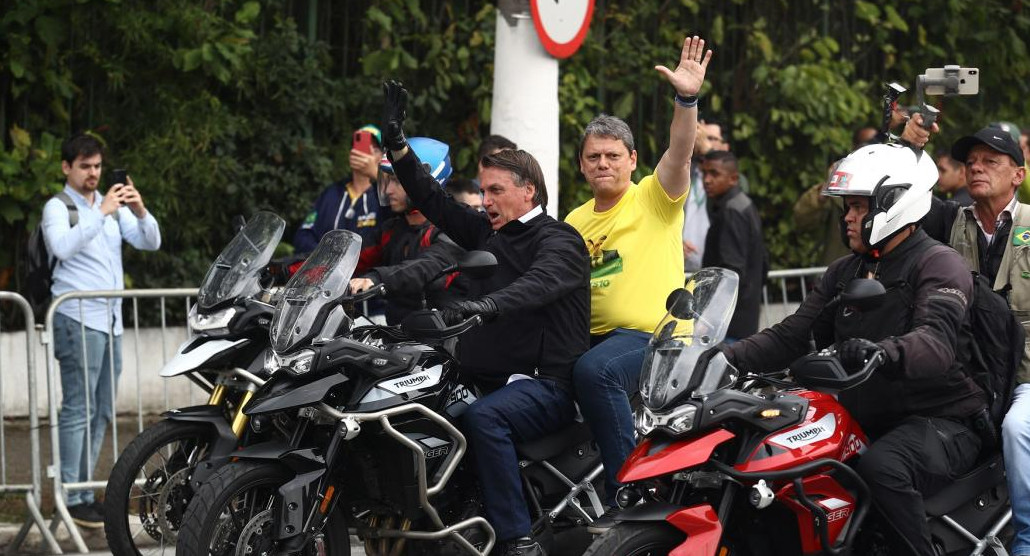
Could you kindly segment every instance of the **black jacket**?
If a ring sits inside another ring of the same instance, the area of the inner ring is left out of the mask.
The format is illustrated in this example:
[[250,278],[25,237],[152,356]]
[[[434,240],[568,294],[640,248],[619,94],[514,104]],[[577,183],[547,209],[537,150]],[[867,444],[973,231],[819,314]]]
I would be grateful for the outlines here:
[[758,332],[760,307],[762,300],[762,290],[768,270],[768,257],[764,244],[760,219],[756,208],[748,196],[742,192],[738,185],[716,199],[709,199],[707,206],[710,220],[710,226],[706,236],[702,267],[712,266],[734,270],[740,277],[737,305],[727,332],[728,337],[739,339]]
[[[782,369],[795,359],[809,352],[811,338],[819,349],[849,338],[860,337],[877,342],[885,349],[888,361],[864,384],[841,393],[839,399],[870,435],[876,437],[910,415],[965,418],[985,407],[986,396],[964,370],[969,354],[957,348],[968,331],[969,303],[973,288],[971,274],[959,254],[918,231],[875,264],[856,255],[848,255],[832,263],[813,292],[806,297],[797,312],[778,324],[729,347],[729,357],[742,369],[765,372]],[[823,310],[851,278],[864,276],[872,270],[888,290],[888,296],[879,307],[864,312],[840,303],[832,310]]]
[[428,222],[415,226],[410,225],[404,216],[398,215],[386,221],[371,246],[362,249],[357,271],[377,284],[385,284],[387,302],[384,314],[388,323],[397,324],[411,312],[422,308],[423,291],[430,307],[439,308],[452,301],[467,298],[468,280],[459,273],[453,273],[440,277],[427,286],[427,282],[437,276],[441,270],[455,263],[464,251],[437,228]]
[[468,250],[487,250],[496,256],[499,266],[490,278],[470,280],[470,298],[490,297],[500,313],[496,319],[465,334],[459,344],[458,353],[462,368],[484,388],[493,389],[505,385],[509,376],[516,373],[551,379],[567,388],[571,386],[571,372],[576,361],[589,347],[589,260],[584,241],[575,229],[544,214],[538,215],[525,224],[515,219],[496,231],[478,212],[449,198],[427,172],[415,154],[409,151],[406,156],[392,162],[396,175],[415,206],[459,245]]

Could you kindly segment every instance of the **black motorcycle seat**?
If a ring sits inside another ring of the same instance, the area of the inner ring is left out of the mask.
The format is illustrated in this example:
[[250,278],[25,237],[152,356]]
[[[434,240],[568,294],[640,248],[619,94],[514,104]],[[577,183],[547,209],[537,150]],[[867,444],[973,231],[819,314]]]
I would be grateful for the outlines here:
[[1001,453],[997,452],[980,463],[971,471],[960,477],[943,489],[924,499],[925,512],[928,516],[937,517],[944,515],[967,503],[980,493],[1000,484],[1004,484],[1005,476]]
[[557,432],[529,442],[516,443],[516,451],[521,459],[537,462],[547,460],[556,456],[571,447],[590,440],[592,436],[588,426],[582,422],[577,422]]

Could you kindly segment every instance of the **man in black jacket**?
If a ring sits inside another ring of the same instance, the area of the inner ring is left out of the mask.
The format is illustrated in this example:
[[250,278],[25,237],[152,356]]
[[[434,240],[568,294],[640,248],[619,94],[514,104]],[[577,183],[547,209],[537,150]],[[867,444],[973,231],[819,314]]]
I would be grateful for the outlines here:
[[408,147],[402,130],[408,91],[394,81],[384,85],[386,96],[384,115],[384,140],[396,175],[416,208],[464,249],[487,250],[496,256],[499,266],[491,277],[470,281],[470,300],[457,303],[442,313],[449,324],[479,314],[487,323],[465,334],[457,350],[462,369],[485,394],[463,416],[463,428],[473,451],[474,467],[483,485],[485,515],[495,530],[503,554],[530,556],[545,554],[539,544],[531,538],[529,514],[522,491],[515,445],[553,433],[572,423],[576,412],[571,392],[571,371],[576,360],[589,346],[589,261],[583,240],[573,228],[545,214],[546,192],[543,175],[535,158],[521,150],[507,150],[483,157],[482,187],[487,220],[475,210],[454,201],[437,186],[415,154]]
[[703,267],[715,266],[735,271],[740,277],[740,288],[737,305],[727,332],[727,343],[752,335],[758,331],[761,294],[768,268],[768,257],[764,244],[760,218],[753,202],[740,188],[737,161],[734,155],[727,151],[711,151],[706,154],[702,165],[704,186],[708,199],[707,209],[710,221],[710,226],[706,236],[703,260]]
[[[923,494],[937,490],[972,467],[982,444],[972,425],[985,409],[986,396],[965,371],[968,354],[957,349],[962,328],[966,327],[973,288],[972,278],[960,254],[930,238],[915,225],[928,212],[937,172],[932,160],[900,145],[870,145],[850,154],[837,168],[824,194],[844,197],[846,242],[853,253],[832,263],[814,291],[805,298],[797,312],[779,324],[725,348],[728,359],[742,369],[759,372],[778,370],[809,351],[812,337],[819,349],[836,344],[841,363],[852,372],[864,365],[875,352],[882,351],[886,361],[865,383],[840,393],[839,400],[864,429],[872,444],[863,448],[857,470],[870,487],[876,505],[917,556],[934,556],[924,514]],[[877,278],[887,289],[886,297],[877,307],[864,310],[831,300],[854,278]]]

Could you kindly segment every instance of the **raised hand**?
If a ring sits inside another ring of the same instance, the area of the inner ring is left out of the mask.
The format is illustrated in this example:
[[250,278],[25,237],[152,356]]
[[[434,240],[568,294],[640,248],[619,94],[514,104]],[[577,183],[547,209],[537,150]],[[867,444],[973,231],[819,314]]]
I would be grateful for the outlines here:
[[383,117],[381,130],[384,147],[391,151],[402,151],[407,145],[406,139],[403,132],[403,126],[406,115],[406,108],[408,97],[408,92],[399,81],[390,80],[383,83],[384,98]]
[[708,64],[712,55],[712,50],[704,51],[705,41],[697,36],[685,38],[679,63],[674,71],[662,65],[655,66],[656,70],[664,75],[680,96],[687,97],[697,95],[703,83]]

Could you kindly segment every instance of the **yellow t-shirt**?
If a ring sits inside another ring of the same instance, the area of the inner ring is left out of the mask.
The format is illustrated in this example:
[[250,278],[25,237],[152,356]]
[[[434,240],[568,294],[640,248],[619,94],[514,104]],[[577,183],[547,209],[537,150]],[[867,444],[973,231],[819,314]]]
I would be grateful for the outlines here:
[[666,312],[665,303],[669,292],[684,285],[684,272],[682,244],[683,208],[686,195],[671,200],[653,173],[630,187],[615,206],[604,212],[594,212],[594,200],[589,201],[569,213],[565,220],[584,237],[591,260],[591,334],[600,335],[620,327],[652,333]]

